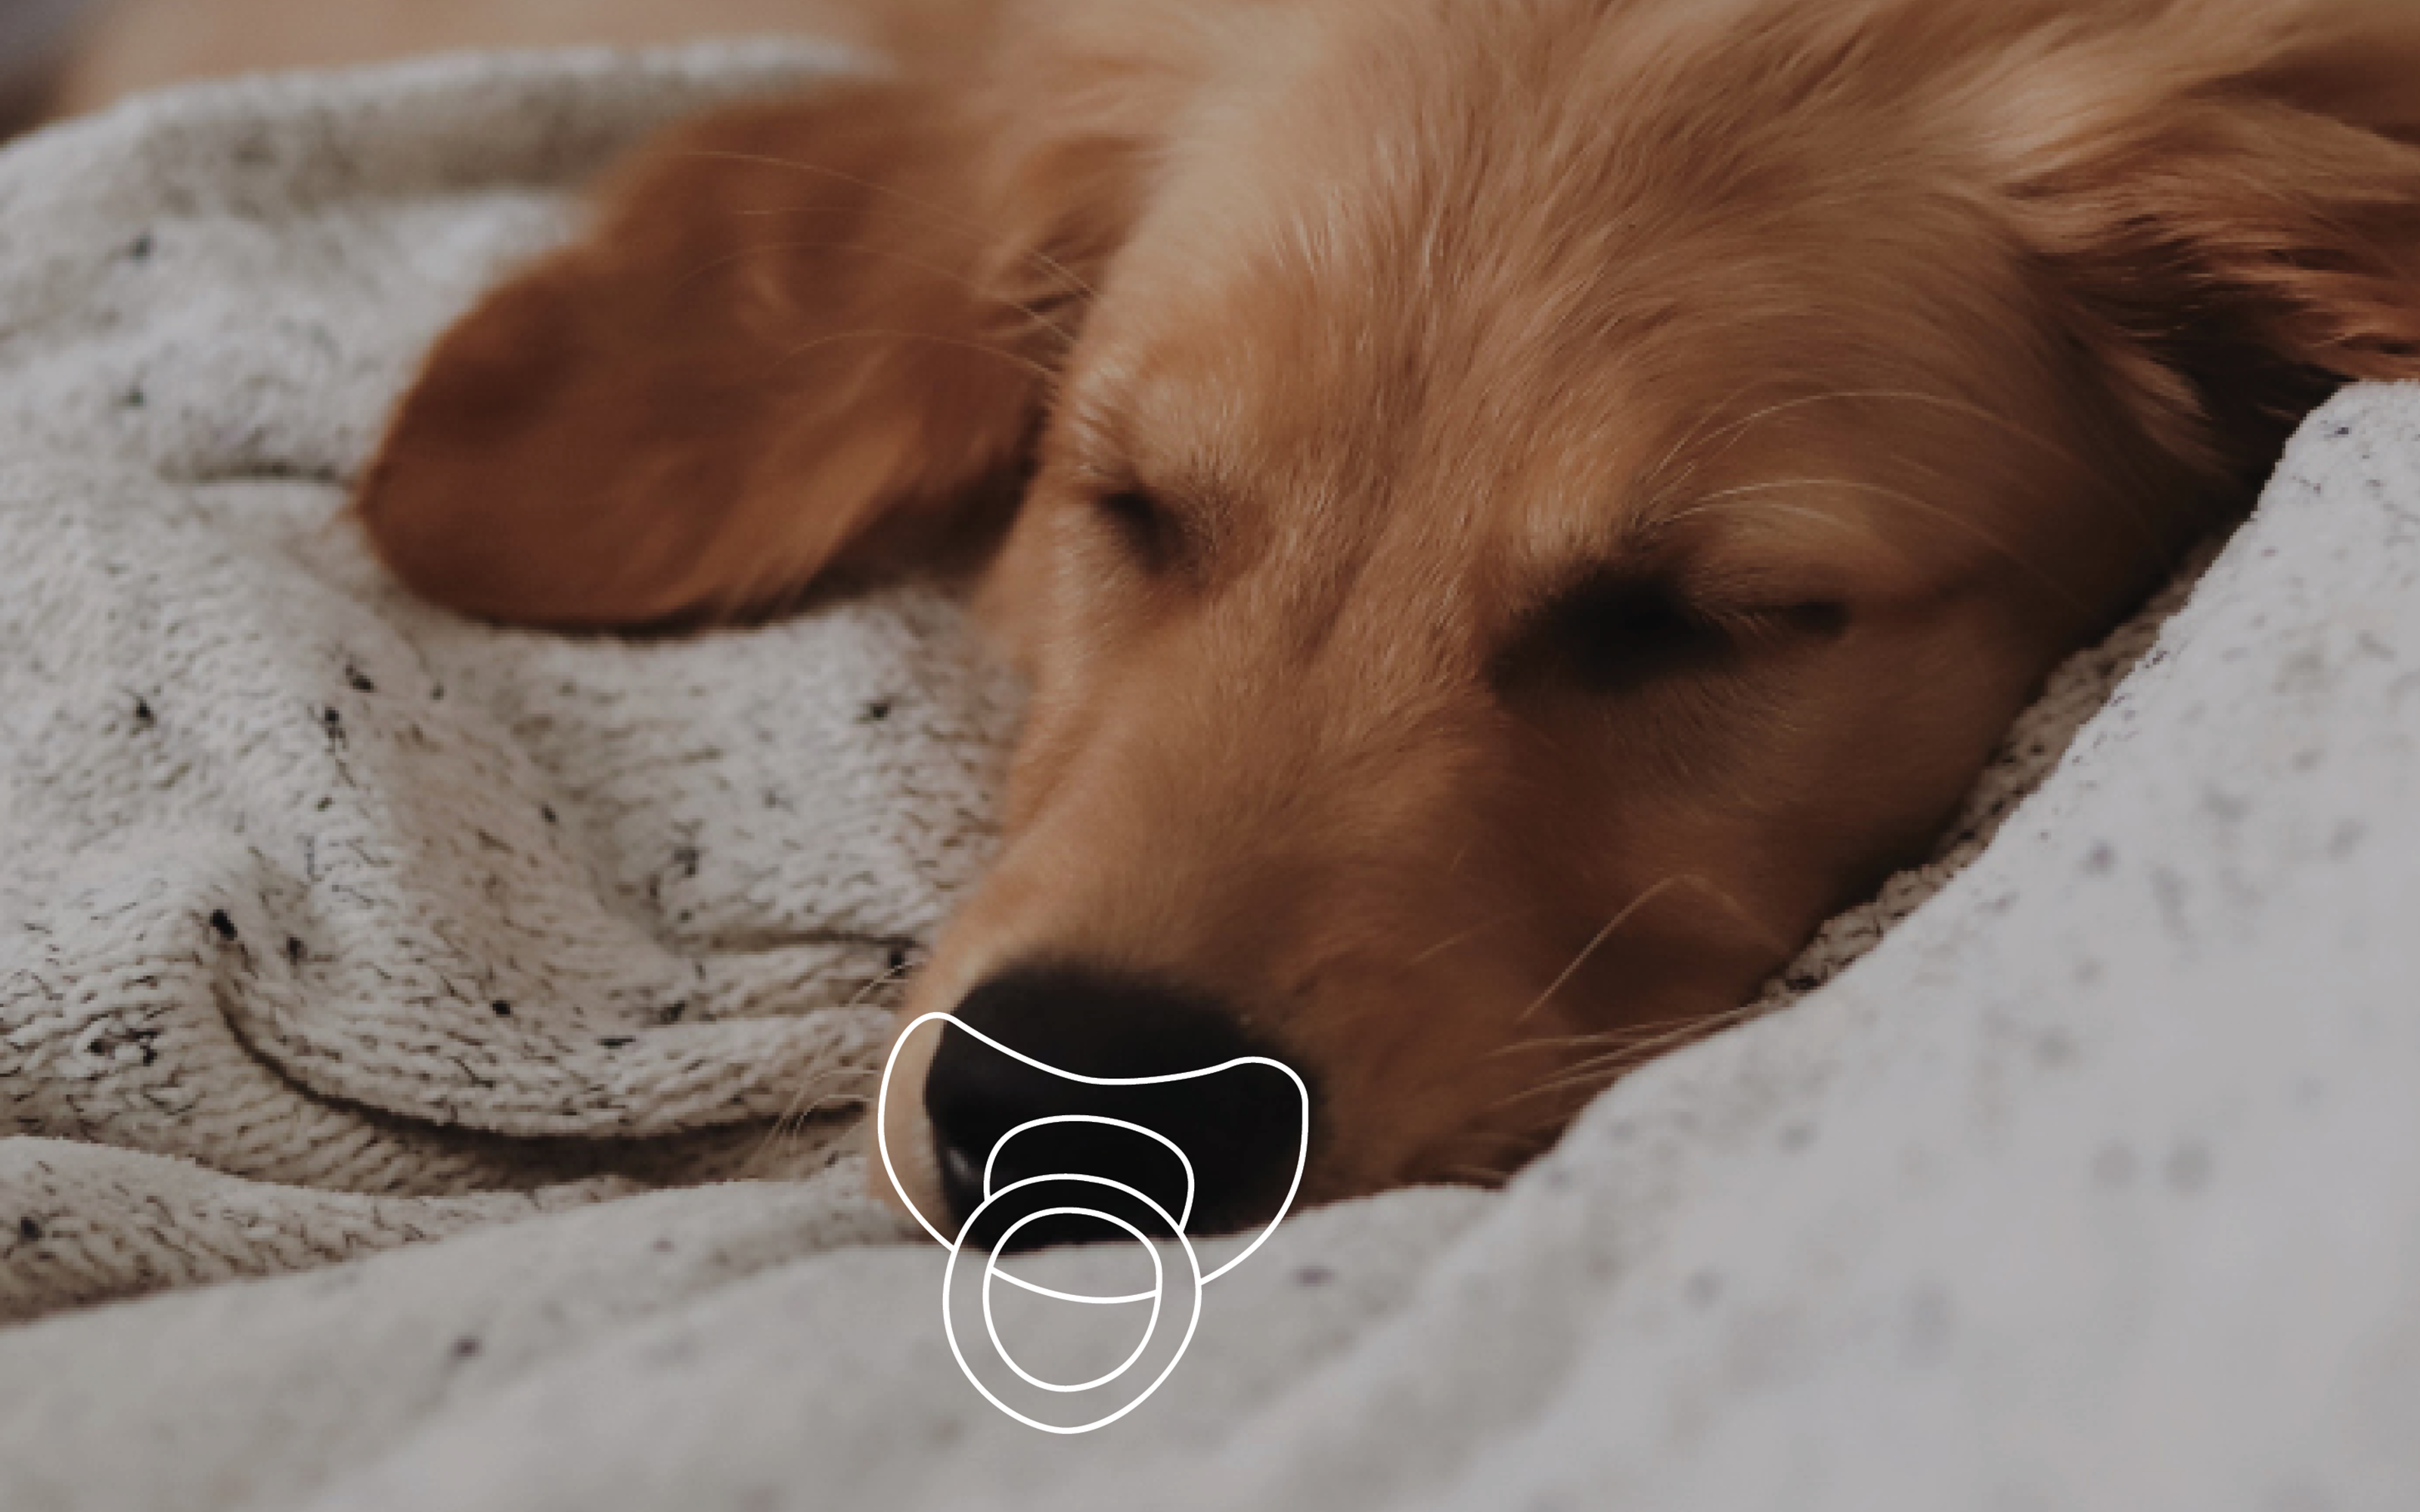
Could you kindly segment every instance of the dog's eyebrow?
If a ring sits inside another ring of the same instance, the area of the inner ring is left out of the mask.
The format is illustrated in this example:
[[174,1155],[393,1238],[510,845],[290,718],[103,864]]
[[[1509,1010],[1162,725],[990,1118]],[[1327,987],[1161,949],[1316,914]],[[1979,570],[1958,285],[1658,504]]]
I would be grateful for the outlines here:
[[1182,521],[1197,542],[1207,541],[1232,520],[1240,485],[1206,455],[1145,445],[1124,407],[1089,397],[1075,400],[1062,417],[1061,464],[1069,482],[1097,496],[1129,493],[1141,494]]
[[[1573,592],[1612,580],[1661,586],[1712,612],[1748,611],[1847,596],[1846,576],[1837,559],[1790,548],[1741,529],[1729,512],[1699,508],[1685,493],[1671,500],[1668,507],[1651,515],[1605,509],[1597,528],[1565,538],[1559,547],[1540,552],[1514,601],[1532,608],[1556,603]],[[1791,506],[1802,515],[1832,520],[1827,512],[1798,504]]]

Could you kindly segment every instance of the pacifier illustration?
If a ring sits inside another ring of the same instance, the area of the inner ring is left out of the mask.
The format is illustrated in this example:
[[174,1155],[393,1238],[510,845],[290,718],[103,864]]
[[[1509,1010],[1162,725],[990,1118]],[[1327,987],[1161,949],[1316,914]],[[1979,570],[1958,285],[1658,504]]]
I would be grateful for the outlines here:
[[[893,1188],[926,1232],[950,1252],[941,1298],[944,1332],[962,1374],[1001,1412],[1047,1434],[1076,1436],[1109,1427],[1141,1407],[1174,1372],[1201,1323],[1202,1288],[1234,1271],[1264,1244],[1293,1208],[1307,1163],[1311,1099],[1302,1075],[1275,1056],[1243,1053],[1190,1069],[1139,1075],[1096,1075],[1059,1067],[1016,1047],[960,1014],[936,1011],[914,1020],[898,1037],[884,1066],[875,1115],[878,1153]],[[1029,1298],[1094,1310],[1148,1308],[1140,1340],[1116,1366],[1080,1381],[1059,1381],[1029,1369],[1003,1344],[994,1290],[1002,1285]],[[948,1213],[927,1213],[901,1184],[890,1145],[889,1103],[900,1053],[921,1035],[940,1035],[924,1089]],[[1010,1254],[1048,1244],[1106,1238],[1130,1238],[1149,1262],[1150,1287],[1101,1295],[1053,1289],[1003,1268]],[[1156,1024],[1136,1030],[1107,1014],[1086,1025],[1086,1063],[1168,1063],[1202,1042]],[[1203,1273],[1192,1233],[1233,1234],[1256,1229],[1250,1243],[1214,1271]],[[1154,1035],[1148,1046],[1117,1044],[1120,1032]],[[959,1263],[970,1248],[985,1252],[982,1267]]]

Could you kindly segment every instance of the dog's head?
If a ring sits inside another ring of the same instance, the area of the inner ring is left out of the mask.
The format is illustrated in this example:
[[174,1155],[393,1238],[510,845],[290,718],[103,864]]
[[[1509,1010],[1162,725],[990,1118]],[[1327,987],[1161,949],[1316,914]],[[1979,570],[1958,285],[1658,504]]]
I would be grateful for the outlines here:
[[[1831,913],[1924,846],[2051,665],[2128,606],[2249,490],[2295,411],[2331,381],[2420,372],[2420,18],[2364,1],[1420,0],[1392,4],[1101,0],[1011,20],[978,83],[865,85],[710,123],[638,169],[595,238],[507,287],[447,340],[397,424],[364,506],[387,559],[438,597],[512,619],[598,625],[766,609],[831,574],[981,537],[992,542],[985,597],[1034,686],[998,868],[940,941],[908,1010],[950,1010],[1055,1066],[1094,1076],[1158,1075],[1264,1052],[1300,1067],[1316,1089],[1311,1196],[1508,1171],[1619,1072],[1731,1010]],[[966,1210],[1000,1136],[1083,1098],[939,1036],[905,1057],[890,1135],[917,1200]],[[1290,1102],[1244,1081],[1126,1110],[1204,1155],[1203,1225],[1264,1215],[1295,1152]],[[1033,1159],[1118,1164],[1072,1134]]]

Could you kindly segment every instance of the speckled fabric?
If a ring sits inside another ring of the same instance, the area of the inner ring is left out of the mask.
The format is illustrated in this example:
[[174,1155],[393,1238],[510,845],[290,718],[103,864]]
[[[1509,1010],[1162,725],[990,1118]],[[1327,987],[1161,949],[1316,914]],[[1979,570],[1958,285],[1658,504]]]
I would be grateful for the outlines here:
[[23,1215],[0,1265],[0,1318],[188,1281],[283,1270],[652,1183],[814,1172],[834,1158],[885,1039],[887,986],[986,856],[994,759],[1014,709],[1013,689],[971,654],[954,605],[911,589],[765,630],[657,645],[496,633],[428,610],[382,579],[341,510],[347,487],[419,351],[486,279],[561,232],[575,186],[619,147],[675,116],[834,67],[808,54],[706,52],[640,66],[601,60],[409,70],[374,88],[295,82],[146,105],[19,146],[0,169],[0,1212]]
[[[2064,671],[1982,783],[1939,858],[1830,928],[1741,1027],[1633,1074],[1505,1193],[1414,1191],[1302,1215],[1209,1294],[1193,1352],[1142,1412],[1089,1439],[1047,1439],[990,1411],[958,1375],[939,1327],[939,1255],[865,1206],[827,1135],[763,1143],[785,1100],[861,1068],[879,1017],[845,1005],[926,932],[983,857],[982,797],[1011,696],[979,670],[948,604],[909,592],[769,630],[670,646],[578,643],[474,630],[401,601],[364,562],[334,507],[412,351],[497,266],[557,232],[563,187],[636,130],[795,66],[759,54],[497,61],[185,95],[36,142],[0,161],[0,677],[10,798],[0,936],[0,1296],[17,1312],[254,1274],[0,1331],[0,1505],[9,1512],[983,1508],[2228,1509],[2321,1512],[2420,1502],[2420,390],[2355,390],[2305,426],[2253,522],[2133,626]],[[1120,1289],[1133,1256],[1105,1249],[1039,1257],[1030,1276],[1066,1290]],[[1132,1342],[1114,1308],[1074,1308],[1045,1342]],[[736,1169],[768,1147],[801,1180],[647,1191]]]

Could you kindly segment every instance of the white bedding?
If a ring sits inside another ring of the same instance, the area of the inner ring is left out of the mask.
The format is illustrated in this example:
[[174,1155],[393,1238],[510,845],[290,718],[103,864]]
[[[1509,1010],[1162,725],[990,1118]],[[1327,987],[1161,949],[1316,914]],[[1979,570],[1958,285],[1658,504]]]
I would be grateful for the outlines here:
[[[463,60],[336,79],[251,82],[149,100],[0,153],[0,1508],[1306,1507],[2331,1508],[2420,1506],[2420,391],[2354,391],[2304,428],[2263,506],[2048,781],[2008,816],[2158,626],[2157,615],[2069,671],[1987,780],[1949,856],[1836,927],[1774,995],[1795,1006],[1632,1076],[1508,1193],[1414,1192],[1305,1215],[1207,1296],[1200,1338],[1163,1393],[1116,1427],[1063,1442],[999,1416],[960,1379],[939,1328],[939,1254],[862,1197],[849,1117],[885,1026],[886,982],[985,858],[988,795],[1016,693],[973,654],[954,605],[912,588],[768,629],[649,645],[498,633],[450,621],[383,583],[338,513],[345,486],[419,348],[487,279],[562,231],[571,187],[634,134],[720,97],[801,84],[837,58],[760,49]],[[1032,1274],[1107,1281],[1131,1255],[1048,1256]]]

